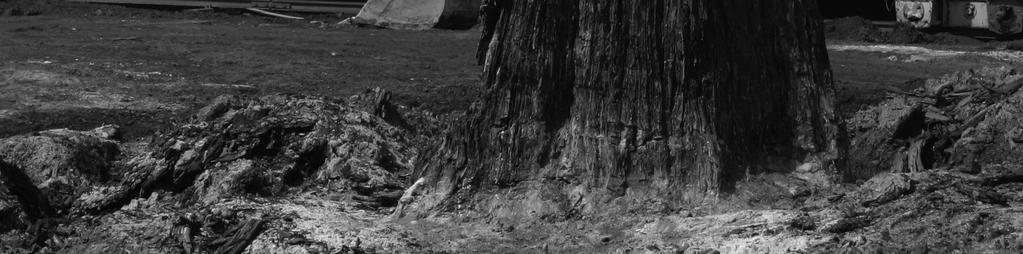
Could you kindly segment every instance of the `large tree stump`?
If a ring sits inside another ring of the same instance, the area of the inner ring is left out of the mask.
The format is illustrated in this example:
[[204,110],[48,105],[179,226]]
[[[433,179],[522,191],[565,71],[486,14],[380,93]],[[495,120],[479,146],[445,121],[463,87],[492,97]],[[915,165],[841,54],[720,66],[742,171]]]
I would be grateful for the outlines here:
[[584,0],[577,1],[495,0],[484,3],[485,27],[481,43],[484,95],[471,109],[466,123],[452,131],[442,146],[418,165],[418,174],[427,179],[426,196],[405,209],[430,209],[451,199],[451,194],[509,187],[528,181],[558,181],[620,196],[629,191],[647,190],[679,201],[716,196],[747,175],[771,172],[790,172],[819,183],[835,181],[843,151],[842,124],[835,111],[832,79],[816,0],[673,0],[639,1]]

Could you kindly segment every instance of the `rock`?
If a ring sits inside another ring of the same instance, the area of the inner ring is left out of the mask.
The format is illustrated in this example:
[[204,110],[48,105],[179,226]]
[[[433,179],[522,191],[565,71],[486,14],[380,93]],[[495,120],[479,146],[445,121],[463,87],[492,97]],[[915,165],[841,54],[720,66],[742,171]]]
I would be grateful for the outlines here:
[[116,126],[105,126],[89,131],[74,131],[65,129],[49,130],[36,133],[0,139],[0,160],[4,160],[17,167],[40,189],[55,207],[61,208],[70,206],[79,195],[89,190],[95,185],[110,179],[113,162],[120,153],[118,143],[108,138],[116,136]]
[[913,184],[910,178],[903,174],[886,173],[873,177],[862,185],[856,194],[862,204],[866,206],[877,205],[891,201],[911,192],[913,188]]

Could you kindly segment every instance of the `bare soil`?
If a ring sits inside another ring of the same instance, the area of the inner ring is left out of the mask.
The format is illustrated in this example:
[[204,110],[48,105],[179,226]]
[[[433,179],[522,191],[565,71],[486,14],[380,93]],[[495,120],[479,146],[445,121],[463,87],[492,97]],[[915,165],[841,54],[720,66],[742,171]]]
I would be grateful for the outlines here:
[[[56,128],[87,130],[105,124],[119,124],[127,139],[122,145],[134,146],[158,132],[166,133],[219,95],[243,95],[248,98],[277,94],[342,98],[379,87],[392,92],[394,102],[412,109],[440,113],[464,111],[477,96],[480,68],[474,64],[478,30],[410,32],[359,28],[334,25],[344,17],[322,14],[303,21],[282,20],[233,12],[190,12],[113,6],[65,4],[46,8],[31,16],[0,16],[0,138]],[[1022,202],[1016,190],[1000,190],[1008,197],[988,198],[994,186],[976,187],[976,182],[1007,180],[950,173],[919,173],[906,176],[896,175],[867,183],[894,189],[846,195],[855,185],[813,191],[800,180],[772,174],[741,183],[736,192],[722,203],[685,210],[639,210],[656,208],[658,204],[626,205],[614,216],[585,216],[571,210],[548,220],[501,221],[481,208],[461,214],[444,214],[432,219],[384,223],[388,209],[365,211],[334,199],[340,192],[318,192],[315,188],[286,199],[239,197],[207,207],[202,211],[258,211],[281,218],[252,245],[284,246],[275,241],[284,239],[297,245],[362,246],[386,246],[378,252],[406,253],[410,250],[446,252],[609,252],[633,245],[635,252],[666,253],[685,250],[704,254],[693,246],[710,246],[722,252],[770,253],[817,244],[817,252],[828,253],[852,246],[901,250],[906,246],[888,246],[891,242],[923,244],[910,237],[952,214],[958,220],[949,227],[967,230],[925,239],[928,245],[960,246],[959,237],[977,233],[989,234],[985,244],[1011,244],[1022,238],[1017,232],[1007,236],[1000,225],[1021,225],[1014,209]],[[859,110],[922,87],[925,80],[965,70],[997,66],[1019,67],[1020,59],[989,54],[943,54],[947,52],[988,52],[998,49],[1011,49],[1012,42],[960,42],[935,40],[925,46],[942,52],[938,56],[902,51],[864,50],[832,50],[830,56],[842,115],[850,117]],[[118,212],[96,218],[98,226],[74,224],[58,234],[75,235],[86,247],[115,235],[125,244],[142,243],[149,235],[165,237],[172,223],[163,216],[192,214],[175,206],[171,192],[133,200]],[[829,46],[878,46],[861,38],[836,36],[829,39]],[[521,191],[524,203],[540,191],[523,188],[502,191]],[[496,205],[488,212],[514,214],[525,212]],[[1018,182],[995,187],[1019,189]],[[206,218],[234,217],[217,213]]]
[[438,112],[461,110],[475,97],[479,68],[473,62],[478,31],[446,31],[410,32],[332,26],[342,18],[323,14],[311,17],[317,22],[284,20],[231,12],[185,12],[102,5],[71,5],[53,10],[55,14],[3,17],[0,30],[0,95],[0,137],[22,133],[62,127],[84,129],[107,123],[123,125],[129,137],[141,137],[165,127],[177,117],[221,94],[240,94],[257,95],[281,93],[343,97],[380,87],[393,92],[397,103]]
[[[40,11],[40,15],[3,17],[0,23],[0,71],[6,75],[0,81],[0,137],[55,128],[85,129],[107,123],[122,125],[128,137],[141,137],[166,127],[181,115],[221,94],[242,94],[257,95],[283,93],[331,96],[348,96],[376,87],[392,91],[397,103],[441,113],[464,109],[476,97],[479,68],[473,61],[478,30],[456,31],[439,30],[414,32],[333,26],[343,17],[316,14],[308,20],[296,21],[256,16],[238,12],[194,12],[101,5],[63,4]],[[853,52],[832,52],[831,57],[843,113],[847,116],[864,105],[879,102],[891,89],[910,90],[918,85],[912,81],[965,69],[1002,63],[992,59],[965,59],[919,63],[889,61],[891,55]],[[828,33],[837,37],[832,43],[864,43],[857,38],[839,35],[856,33],[861,27],[847,25],[832,28],[847,30]],[[970,44],[972,48],[980,49],[999,46],[990,44]],[[35,73],[33,77],[15,77],[26,72]],[[26,89],[27,85],[48,89]],[[837,23],[853,23],[857,20],[846,20]]]

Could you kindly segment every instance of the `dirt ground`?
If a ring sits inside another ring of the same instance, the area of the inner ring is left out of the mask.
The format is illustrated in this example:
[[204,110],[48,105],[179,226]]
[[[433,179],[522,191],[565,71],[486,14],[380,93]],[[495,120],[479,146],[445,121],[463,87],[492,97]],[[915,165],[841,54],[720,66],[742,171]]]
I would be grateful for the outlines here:
[[177,116],[222,94],[244,94],[257,95],[282,93],[333,96],[347,96],[377,87],[393,91],[396,101],[406,105],[442,112],[462,109],[475,97],[479,68],[473,61],[478,31],[444,31],[412,32],[328,26],[337,23],[341,18],[330,15],[313,16],[310,20],[292,21],[228,12],[186,12],[101,5],[73,5],[34,16],[0,17],[0,127],[0,137],[34,131],[63,127],[82,129],[108,123],[122,125],[129,137],[140,137],[167,126]]
[[[238,12],[192,12],[104,5],[67,5],[37,12],[41,15],[2,17],[0,24],[0,124],[0,137],[54,128],[87,129],[106,123],[122,125],[128,137],[143,137],[167,126],[179,116],[221,94],[242,94],[257,95],[283,93],[334,96],[347,96],[377,87],[393,91],[397,103],[441,113],[465,109],[477,93],[479,67],[473,61],[478,30],[412,32],[336,26],[341,17],[330,15],[315,15],[306,20],[296,21],[256,16]],[[899,61],[898,54],[854,51],[832,51],[831,56],[842,112],[848,115],[866,105],[878,102],[890,91],[907,91],[919,86],[915,80],[981,66],[1015,64],[985,57],[959,57],[954,61]],[[1000,45],[971,43],[966,46],[951,46],[963,50],[986,50]],[[835,45],[865,44],[841,33],[841,37],[830,42]],[[951,45],[929,45],[938,48]]]
[[[475,64],[475,48],[480,33],[476,30],[407,32],[335,25],[343,18],[333,15],[311,15],[308,20],[292,21],[233,12],[196,12],[103,5],[67,5],[34,11],[32,16],[0,16],[0,138],[56,128],[87,130],[105,124],[122,125],[128,144],[167,130],[221,94],[258,95],[282,94],[345,97],[379,87],[392,92],[396,103],[436,113],[463,111],[478,96],[480,67]],[[736,201],[759,200],[739,207],[710,208],[663,217],[590,218],[512,226],[498,222],[459,224],[459,220],[486,221],[486,215],[470,214],[448,217],[450,221],[421,220],[404,226],[406,231],[392,229],[390,224],[373,224],[385,214],[347,213],[335,204],[282,206],[281,210],[317,218],[298,222],[300,229],[336,238],[338,228],[348,228],[379,239],[401,238],[392,242],[430,243],[432,249],[456,252],[545,252],[550,248],[579,252],[616,249],[620,246],[648,246],[647,251],[683,248],[665,243],[688,237],[677,234],[741,236],[750,241],[777,243],[779,249],[798,244],[786,242],[869,242],[865,239],[819,239],[811,234],[784,234],[800,216],[797,203],[829,203],[838,194],[816,193],[801,200],[780,199],[761,192],[765,187],[753,186],[735,196]],[[1008,42],[986,42],[951,40],[931,40],[925,45],[884,45],[855,36],[829,38],[830,57],[842,115],[850,118],[856,111],[884,101],[892,94],[905,93],[921,87],[926,79],[975,68],[1001,66],[1016,68],[1023,63],[1023,56]],[[827,210],[818,217],[841,217],[835,232],[869,214]],[[725,242],[718,250],[757,245],[746,242]],[[761,180],[786,187],[791,178]],[[934,201],[923,193],[912,197],[921,204]],[[968,207],[964,203],[978,203],[966,198],[962,203],[948,202],[950,207]],[[797,188],[770,187],[779,192],[804,192]],[[621,242],[617,239],[660,239],[652,242]],[[898,206],[883,211],[885,216],[906,210]],[[952,209],[943,207],[919,212],[933,214]],[[886,223],[871,229],[888,234]],[[730,249],[735,252],[759,253],[764,250]],[[762,209],[756,212],[734,212],[743,209]],[[622,236],[623,232],[644,236]],[[372,239],[357,234],[355,239]]]

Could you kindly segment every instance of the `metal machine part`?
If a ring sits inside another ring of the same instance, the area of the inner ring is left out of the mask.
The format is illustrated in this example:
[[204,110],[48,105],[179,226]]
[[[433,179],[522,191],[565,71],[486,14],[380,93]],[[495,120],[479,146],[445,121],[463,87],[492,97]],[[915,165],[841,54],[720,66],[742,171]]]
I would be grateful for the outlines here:
[[894,5],[896,9],[896,18],[897,22],[910,25],[917,28],[953,28],[986,30],[1001,35],[1015,35],[1023,33],[1023,0],[895,0]]
[[988,16],[988,5],[986,1],[949,1],[946,3],[947,9],[947,27],[958,28],[972,28],[985,29],[989,28]]
[[927,28],[940,25],[941,21],[940,17],[936,17],[936,15],[941,13],[934,10],[940,10],[940,5],[935,4],[935,1],[922,1],[900,0],[895,2],[896,12],[896,19],[899,23],[908,24],[917,28]]

